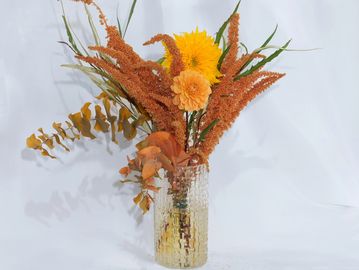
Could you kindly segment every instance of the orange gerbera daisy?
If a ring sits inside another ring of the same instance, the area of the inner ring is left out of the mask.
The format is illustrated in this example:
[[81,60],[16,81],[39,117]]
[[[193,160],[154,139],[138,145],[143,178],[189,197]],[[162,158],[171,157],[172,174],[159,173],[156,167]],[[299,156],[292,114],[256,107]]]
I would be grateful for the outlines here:
[[200,73],[196,71],[190,70],[185,70],[180,73],[180,75],[174,78],[171,88],[175,95],[173,102],[182,110],[190,112],[199,110],[204,108],[207,104],[209,96],[211,93],[210,82]]

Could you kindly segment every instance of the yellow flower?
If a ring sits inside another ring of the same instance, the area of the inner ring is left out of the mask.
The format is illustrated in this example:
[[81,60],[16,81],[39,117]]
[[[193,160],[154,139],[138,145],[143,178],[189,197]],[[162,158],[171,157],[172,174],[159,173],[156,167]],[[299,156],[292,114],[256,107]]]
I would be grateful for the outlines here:
[[[211,84],[219,82],[217,78],[221,75],[217,68],[218,61],[222,53],[222,51],[214,41],[214,40],[211,36],[207,35],[206,31],[199,32],[197,27],[196,31],[189,33],[185,33],[181,35],[174,35],[177,47],[179,48],[185,66],[185,70],[191,70],[196,71],[204,75]],[[163,64],[168,70],[172,62],[172,56],[166,48],[165,60]]]
[[208,101],[209,95],[212,93],[209,81],[200,73],[196,71],[191,70],[181,71],[180,75],[174,78],[171,88],[175,95],[173,102],[176,105],[182,110],[189,111],[196,111],[204,108]]

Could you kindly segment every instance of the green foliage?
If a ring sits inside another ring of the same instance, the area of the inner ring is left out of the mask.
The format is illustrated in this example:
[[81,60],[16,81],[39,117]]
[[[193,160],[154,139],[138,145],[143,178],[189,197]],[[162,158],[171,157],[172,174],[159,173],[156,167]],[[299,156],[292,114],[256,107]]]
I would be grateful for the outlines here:
[[203,142],[205,140],[206,136],[214,127],[220,120],[218,119],[216,119],[210,123],[200,134],[199,139],[200,142]]
[[[266,40],[262,45],[260,48],[264,48],[268,45],[275,35],[278,29],[278,24],[277,24],[274,31],[272,33]],[[252,59],[250,60],[242,67],[241,71],[243,70],[252,63],[253,60]],[[242,43],[241,42],[242,47],[243,45],[246,50],[247,55],[248,54],[248,50],[246,46]],[[259,53],[264,49],[261,49],[256,52]]]
[[137,0],[133,0],[133,1],[130,11],[128,19],[126,25],[123,35],[124,38],[127,32],[128,27],[130,23],[135,9],[137,2]]
[[217,70],[220,70],[223,62],[229,51],[231,46],[228,46],[223,52],[218,62],[217,68],[219,69]]
[[252,67],[246,71],[238,75],[235,79],[236,80],[238,80],[253,73],[255,71],[259,69],[279,56],[289,45],[291,41],[290,39],[288,42],[279,49],[277,50],[272,54],[268,57],[265,58]]
[[241,0],[237,3],[237,4],[234,10],[230,16],[223,24],[218,31],[215,38],[215,43],[218,44],[219,44],[228,25],[230,21],[234,14],[236,14],[239,8],[241,1]]

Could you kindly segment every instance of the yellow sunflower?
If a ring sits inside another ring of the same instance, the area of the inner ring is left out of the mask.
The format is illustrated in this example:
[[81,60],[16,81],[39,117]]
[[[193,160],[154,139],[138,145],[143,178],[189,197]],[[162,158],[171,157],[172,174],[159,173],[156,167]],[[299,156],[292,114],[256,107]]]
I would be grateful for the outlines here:
[[[200,32],[197,27],[196,31],[189,33],[184,33],[180,35],[174,35],[177,47],[179,48],[186,70],[191,70],[196,71],[200,73],[212,84],[219,82],[217,78],[221,75],[217,68],[218,61],[222,53],[222,51],[215,42],[211,36],[207,35],[206,31]],[[166,48],[165,59],[163,64],[168,70],[172,62],[172,56]]]

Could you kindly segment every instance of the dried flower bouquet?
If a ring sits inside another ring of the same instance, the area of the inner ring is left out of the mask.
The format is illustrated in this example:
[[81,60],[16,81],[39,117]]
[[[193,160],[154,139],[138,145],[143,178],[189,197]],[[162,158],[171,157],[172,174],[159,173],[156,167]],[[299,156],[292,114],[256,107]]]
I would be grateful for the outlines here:
[[[47,134],[40,127],[38,135],[32,134],[27,140],[27,147],[40,151],[42,155],[55,158],[50,151],[59,146],[69,152],[68,143],[86,137],[92,139],[96,138],[96,132],[110,133],[114,143],[118,143],[117,135],[121,132],[128,141],[134,139],[138,133],[145,134],[146,138],[136,145],[138,151],[133,159],[128,158],[128,165],[119,171],[127,178],[123,182],[139,184],[140,190],[134,201],[146,213],[154,200],[151,194],[159,190],[154,181],[161,169],[173,172],[179,167],[209,163],[208,159],[224,132],[229,129],[237,117],[249,102],[285,75],[263,70],[264,66],[285,51],[290,41],[281,47],[268,46],[276,33],[277,28],[258,49],[250,53],[244,44],[239,42],[239,4],[213,37],[198,28],[192,32],[172,36],[165,34],[159,34],[143,44],[148,46],[160,41],[166,50],[162,58],[156,61],[142,59],[126,42],[124,38],[137,1],[133,2],[130,15],[125,27],[110,25],[99,6],[92,0],[77,0],[84,4],[94,38],[94,44],[85,48],[74,33],[67,18],[63,14],[63,19],[69,41],[62,42],[72,50],[79,63],[65,66],[84,72],[100,91],[94,104],[89,102],[84,105],[79,112],[70,114],[67,121],[63,123],[53,123],[53,133]],[[98,12],[100,22],[107,34],[107,44],[102,45],[89,9],[90,5]],[[269,57],[261,53],[269,48],[277,48]]]

